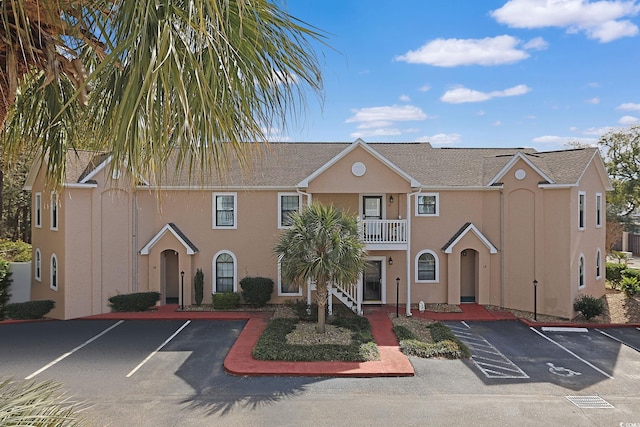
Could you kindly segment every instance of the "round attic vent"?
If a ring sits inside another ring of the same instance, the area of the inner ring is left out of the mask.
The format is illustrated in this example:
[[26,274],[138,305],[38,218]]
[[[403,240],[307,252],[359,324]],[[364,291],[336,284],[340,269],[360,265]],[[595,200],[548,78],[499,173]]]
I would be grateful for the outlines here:
[[352,166],[352,172],[355,176],[359,177],[364,175],[366,171],[366,167],[364,163],[360,162],[355,162]]
[[521,180],[523,180],[526,176],[526,172],[522,169],[518,169],[517,171],[516,169],[515,175],[516,179]]

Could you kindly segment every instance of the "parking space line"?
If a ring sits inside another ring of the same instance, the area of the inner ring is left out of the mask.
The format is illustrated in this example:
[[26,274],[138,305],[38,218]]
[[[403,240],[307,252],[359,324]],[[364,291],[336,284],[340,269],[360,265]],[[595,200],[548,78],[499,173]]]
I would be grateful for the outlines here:
[[575,353],[570,350],[554,340],[548,337],[544,334],[534,328],[535,327],[530,327],[531,330],[545,339],[559,347],[568,353],[584,363],[592,368],[598,372],[611,379],[613,379],[613,377],[597,367],[588,361],[582,358]]
[[512,379],[530,378],[527,374],[503,354],[499,350],[483,337],[472,332],[470,326],[463,321],[461,323],[468,329],[453,325],[447,325],[461,341],[471,349],[472,355],[471,359],[476,366],[487,378]]
[[599,329],[596,329],[597,331],[606,336],[636,351],[640,352],[640,349],[634,346],[615,337]]
[[24,379],[29,380],[56,364],[77,351],[99,338],[107,333],[124,322],[124,320],[120,320],[97,335],[93,337],[76,347],[70,351],[62,355],[53,361],[31,374]]
[[188,320],[177,330],[168,338],[155,350],[151,353],[131,371],[125,376],[128,378],[130,377],[148,361],[166,345],[186,327],[190,324],[191,320]]

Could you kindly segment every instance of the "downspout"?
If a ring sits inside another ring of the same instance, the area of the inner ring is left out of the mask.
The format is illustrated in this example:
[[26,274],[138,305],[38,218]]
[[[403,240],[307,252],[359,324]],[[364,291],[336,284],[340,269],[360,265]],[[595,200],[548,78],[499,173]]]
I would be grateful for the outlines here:
[[407,234],[406,267],[407,292],[406,313],[407,318],[412,316],[411,309],[411,240],[411,220],[412,216],[411,207],[411,197],[421,192],[421,189],[407,194],[406,210],[407,228],[406,232]]
[[138,228],[138,220],[137,197],[137,189],[135,186],[133,190],[132,211],[132,284],[131,288],[133,292],[138,292],[138,246],[137,242]]
[[503,308],[504,306],[505,276],[505,274],[504,267],[505,269],[504,258],[504,195],[502,187],[500,190],[500,260],[501,264],[500,271],[500,307]]

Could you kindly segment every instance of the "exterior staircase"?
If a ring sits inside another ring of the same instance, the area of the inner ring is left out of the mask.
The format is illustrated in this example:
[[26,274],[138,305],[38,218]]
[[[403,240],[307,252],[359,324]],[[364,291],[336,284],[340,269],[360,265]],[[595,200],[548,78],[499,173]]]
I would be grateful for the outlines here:
[[333,310],[333,298],[334,296],[347,307],[352,311],[360,316],[363,315],[362,304],[358,299],[358,291],[359,283],[355,283],[344,287],[332,284],[329,289],[329,302],[328,304],[329,314],[332,314]]

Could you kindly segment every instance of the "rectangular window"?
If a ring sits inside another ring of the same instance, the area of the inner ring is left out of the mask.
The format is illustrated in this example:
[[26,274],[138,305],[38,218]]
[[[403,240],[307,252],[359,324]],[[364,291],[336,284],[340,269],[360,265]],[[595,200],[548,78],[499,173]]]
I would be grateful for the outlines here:
[[58,230],[58,196],[56,192],[51,192],[50,205],[50,230]]
[[596,227],[601,227],[602,225],[602,194],[600,193],[596,193]]
[[213,198],[213,228],[237,228],[236,212],[237,210],[237,200],[236,193],[214,193]]
[[35,193],[34,206],[34,226],[38,228],[42,226],[42,196],[40,192],[36,192],[38,193]]
[[580,230],[584,230],[585,228],[585,209],[586,193],[582,191],[578,193],[579,202],[578,200],[578,225]]
[[278,266],[278,296],[301,296],[302,294],[300,286],[289,283],[283,282],[281,274],[281,265],[279,261]]
[[290,218],[291,214],[300,210],[300,196],[297,194],[278,193],[279,201],[279,207],[278,224],[278,228],[285,228],[291,226],[291,220]]
[[416,216],[439,216],[439,197],[438,193],[424,193],[417,195],[416,201]]

